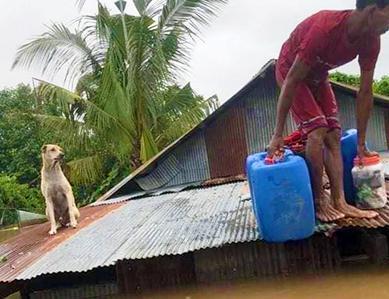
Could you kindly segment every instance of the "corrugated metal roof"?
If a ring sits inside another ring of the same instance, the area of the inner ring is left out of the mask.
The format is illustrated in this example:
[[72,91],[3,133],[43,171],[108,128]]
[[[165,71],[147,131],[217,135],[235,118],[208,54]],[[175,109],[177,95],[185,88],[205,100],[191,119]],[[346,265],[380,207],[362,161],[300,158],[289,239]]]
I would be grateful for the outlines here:
[[[207,248],[221,247],[228,244],[255,241],[260,239],[255,218],[252,209],[251,201],[247,195],[247,182],[237,182],[208,188],[201,188],[132,200],[121,205],[110,205],[84,209],[82,214],[84,218],[80,223],[80,228],[76,230],[66,229],[53,238],[47,238],[48,225],[40,225],[0,246],[0,255],[7,256],[8,261],[0,266],[0,281],[27,280],[45,274],[68,272],[81,272],[91,270],[95,268],[113,265],[120,260],[144,259],[167,255],[178,255]],[[389,225],[389,205],[378,211],[380,216],[375,219],[344,219],[334,223],[317,223],[316,232],[331,233],[337,229],[350,226],[361,227],[381,227]]]
[[248,151],[251,154],[263,151],[269,143],[269,136],[272,136],[275,126],[276,119],[275,119],[274,115],[277,105],[277,87],[274,79],[272,80],[267,79],[262,82],[247,94],[245,101],[246,105],[246,111],[245,115],[247,126],[246,134]]
[[348,218],[342,219],[337,221],[337,225],[338,224],[340,228],[351,227],[358,227],[373,228],[384,227],[389,225],[389,204],[388,204],[383,208],[376,211],[379,213],[379,216],[373,219],[368,219]]
[[183,144],[173,151],[175,156],[179,157],[180,161],[180,170],[179,174],[172,179],[168,184],[169,186],[180,185],[184,182],[193,182],[202,181],[206,180],[210,178],[210,173],[207,152],[204,134],[205,133],[201,131],[194,136],[193,136]]
[[[379,151],[387,150],[388,148],[386,137],[385,120],[385,109],[377,106],[373,106],[372,113],[368,126],[367,131],[367,142],[370,148]],[[355,117],[356,102],[351,94],[346,94],[342,92],[336,91],[336,96],[338,100],[339,111],[340,117],[340,121],[343,129],[345,130],[353,128],[356,128],[356,115]]]
[[98,267],[113,265],[119,260],[130,259],[142,259],[165,255],[176,255],[201,249],[217,247],[231,243],[246,242],[255,240],[259,238],[250,201],[241,199],[244,182],[208,188],[185,191],[175,194],[167,194],[151,198],[131,201],[121,208],[92,225],[88,226],[70,239],[64,242],[17,276],[18,280],[25,280],[44,274],[62,272],[82,272]]
[[155,169],[151,170],[150,173],[134,178],[135,182],[144,190],[151,190],[163,187],[182,185],[184,183],[202,181],[210,178],[210,173],[209,169],[207,152],[203,132],[200,132],[185,142],[179,147],[170,153],[164,160],[162,159]]
[[185,184],[173,186],[170,186],[153,190],[147,191],[135,192],[131,194],[117,197],[109,199],[109,200],[99,202],[95,202],[89,206],[98,206],[105,205],[116,204],[135,199],[140,199],[138,198],[145,197],[158,196],[163,194],[172,193],[177,193],[182,191],[188,188],[192,188],[200,186],[202,186],[203,182],[199,181],[200,182],[196,182]]
[[141,192],[137,192],[127,195],[116,197],[110,199],[105,201],[97,202],[92,203],[90,206],[94,206],[107,205],[116,204],[138,198],[147,195],[147,192],[145,191],[139,191]]
[[164,186],[176,176],[177,176],[180,171],[179,162],[175,155],[171,154],[159,163],[156,168],[149,174],[143,177],[135,178],[136,183],[144,190],[148,191],[149,190],[156,189]]
[[205,129],[205,138],[207,147],[209,166],[212,179],[230,176],[235,176],[244,174],[244,166],[247,155],[247,145],[245,133],[246,132],[245,109],[241,102],[235,105],[214,121]]
[[64,241],[70,238],[95,221],[99,220],[104,216],[108,214],[112,211],[120,207],[120,205],[109,205],[111,206],[97,207],[88,207],[80,209],[81,217],[77,229],[60,229],[56,236],[48,236],[49,227],[49,223],[40,224],[29,227],[23,228],[20,234],[0,244],[0,257],[5,260],[0,261],[0,282],[12,282],[20,272],[26,269],[42,256],[53,249]]

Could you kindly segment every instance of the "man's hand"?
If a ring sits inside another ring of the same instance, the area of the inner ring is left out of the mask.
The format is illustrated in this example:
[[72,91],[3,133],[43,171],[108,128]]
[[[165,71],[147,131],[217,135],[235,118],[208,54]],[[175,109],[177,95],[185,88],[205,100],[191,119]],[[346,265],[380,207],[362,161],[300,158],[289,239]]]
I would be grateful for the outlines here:
[[272,157],[278,154],[276,153],[282,151],[283,151],[284,141],[282,136],[274,134],[269,144],[267,152],[268,152],[268,156]]
[[377,152],[371,151],[368,150],[365,145],[358,145],[358,156],[360,159],[361,160],[365,157],[369,157],[378,156],[379,154]]

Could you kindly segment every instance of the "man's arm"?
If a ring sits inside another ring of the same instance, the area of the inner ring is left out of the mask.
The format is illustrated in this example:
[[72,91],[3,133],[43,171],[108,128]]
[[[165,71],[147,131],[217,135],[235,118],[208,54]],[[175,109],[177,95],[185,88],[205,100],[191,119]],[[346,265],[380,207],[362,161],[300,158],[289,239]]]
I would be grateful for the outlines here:
[[367,151],[365,145],[367,127],[369,119],[373,105],[373,92],[372,87],[374,74],[374,70],[365,71],[361,69],[361,78],[360,89],[357,95],[356,112],[357,123],[358,135],[358,155],[361,157],[365,156],[369,156],[372,154]]
[[276,127],[271,141],[269,145],[269,154],[272,155],[279,149],[283,146],[282,136],[287,116],[292,105],[295,97],[297,85],[306,78],[311,68],[302,61],[297,56],[293,65],[289,71],[287,76],[283,84],[279,98],[277,108]]

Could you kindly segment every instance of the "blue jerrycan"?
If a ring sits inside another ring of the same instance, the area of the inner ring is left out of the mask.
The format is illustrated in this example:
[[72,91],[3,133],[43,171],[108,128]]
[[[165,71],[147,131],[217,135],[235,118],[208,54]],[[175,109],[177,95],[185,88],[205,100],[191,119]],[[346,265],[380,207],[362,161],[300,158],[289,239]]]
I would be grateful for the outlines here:
[[256,154],[249,155],[246,160],[246,175],[248,180],[250,193],[252,201],[252,205],[253,209],[255,215],[256,213],[255,201],[253,200],[254,196],[254,191],[252,187],[252,180],[251,176],[252,172],[250,170],[253,163],[254,165],[254,163],[262,160],[263,153],[254,153]]
[[268,153],[260,153],[248,157],[246,162],[247,172],[254,212],[257,220],[259,231],[265,241],[272,242],[284,242],[290,240],[297,240],[304,239],[310,236],[314,233],[315,221],[313,198],[308,169],[304,159],[287,151],[283,159],[274,164],[269,164],[265,161]]
[[343,164],[343,177],[345,198],[349,204],[354,203],[355,195],[356,195],[354,185],[353,183],[352,170],[354,166],[354,160],[357,155],[357,141],[358,143],[357,134],[357,129],[351,129],[344,132],[341,138],[341,149]]

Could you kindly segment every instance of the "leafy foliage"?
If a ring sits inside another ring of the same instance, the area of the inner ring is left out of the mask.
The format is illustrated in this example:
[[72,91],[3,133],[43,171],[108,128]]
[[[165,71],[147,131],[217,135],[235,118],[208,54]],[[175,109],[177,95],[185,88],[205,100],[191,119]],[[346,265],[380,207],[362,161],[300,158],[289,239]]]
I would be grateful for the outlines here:
[[[360,83],[360,76],[356,75],[351,75],[338,72],[337,72],[330,74],[330,79],[335,81],[341,83],[347,84],[355,87],[359,87]],[[382,78],[373,82],[373,91],[378,94],[389,96],[389,76],[383,76]]]
[[360,76],[358,75],[354,75],[346,74],[339,72],[333,72],[335,73],[330,74],[330,79],[337,82],[342,83],[353,86],[358,87],[360,84]]
[[25,85],[20,85],[13,89],[7,89],[0,91],[0,200],[0,209],[8,208],[15,208],[34,212],[43,213],[44,202],[40,194],[39,187],[40,151],[41,146],[50,135],[43,136],[39,129],[39,122],[32,116],[37,107],[36,100],[31,88]]
[[31,89],[27,86],[23,85],[19,85],[16,89],[8,89],[0,91],[0,174],[11,174],[17,178],[19,182],[24,183],[35,184],[39,175],[40,157],[40,148],[44,138],[39,133],[39,126],[38,122],[33,116],[33,112],[36,108],[36,101]]
[[0,175],[0,208],[12,208],[24,210],[33,212],[42,213],[44,212],[44,201],[40,194],[39,190],[36,188],[31,188],[26,184],[20,184],[15,177],[4,175]]
[[379,94],[387,96],[389,96],[389,76],[384,76],[379,80],[374,83],[374,91]]

